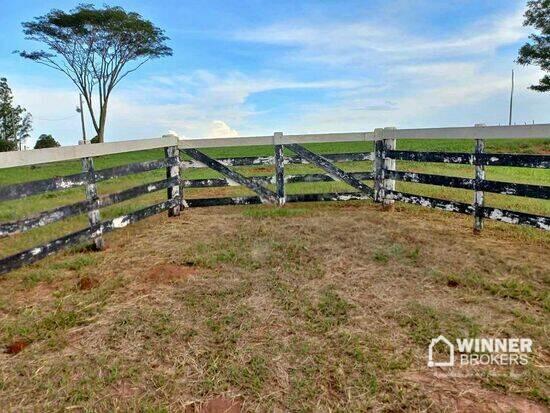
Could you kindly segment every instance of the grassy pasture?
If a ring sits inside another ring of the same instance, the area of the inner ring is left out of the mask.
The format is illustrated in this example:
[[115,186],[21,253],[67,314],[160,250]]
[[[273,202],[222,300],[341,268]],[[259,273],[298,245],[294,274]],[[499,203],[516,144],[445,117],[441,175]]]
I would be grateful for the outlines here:
[[[549,406],[548,346],[550,238],[539,230],[539,238],[509,225],[493,223],[479,236],[471,235],[471,218],[400,204],[390,214],[368,200],[359,202],[290,204],[281,209],[269,206],[223,207],[188,210],[177,219],[161,214],[106,236],[108,250],[100,252],[76,250],[65,252],[9,274],[0,281],[0,345],[22,350],[16,354],[0,353],[0,403],[3,411],[106,411],[174,412],[225,411],[233,404],[245,411],[545,411]],[[432,370],[425,365],[429,340],[441,334],[450,337],[531,337],[535,345],[526,367],[477,367]]]

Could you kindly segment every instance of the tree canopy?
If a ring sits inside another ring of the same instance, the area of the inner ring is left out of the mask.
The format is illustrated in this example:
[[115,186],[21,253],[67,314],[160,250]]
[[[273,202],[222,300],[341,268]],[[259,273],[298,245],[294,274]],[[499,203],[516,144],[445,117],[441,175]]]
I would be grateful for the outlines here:
[[41,134],[38,139],[35,145],[34,149],[39,149],[57,147],[61,146],[53,137],[52,135],[48,134]]
[[14,99],[12,91],[9,86],[6,78],[0,78],[0,151],[16,150],[19,143],[28,138],[32,129],[32,118],[31,114],[27,112],[25,108],[14,104]]
[[[525,18],[524,25],[532,27],[540,31],[540,34],[532,34],[529,36],[530,42],[526,43],[519,51],[518,63],[524,65],[537,65],[545,72],[550,72],[550,0],[532,0],[527,3],[528,8],[525,14]],[[546,74],[540,79],[538,84],[530,86],[530,89],[541,92],[550,91],[550,75]]]
[[97,9],[93,4],[82,4],[67,12],[55,8],[47,14],[36,18],[32,21],[22,23],[27,39],[43,43],[49,50],[27,51],[17,51],[21,56],[62,72],[75,84],[84,97],[95,130],[100,142],[104,142],[104,135],[109,97],[120,81],[140,67],[149,60],[172,55],[172,49],[165,44],[168,39],[163,31],[137,13],[127,11],[120,7],[105,6]]

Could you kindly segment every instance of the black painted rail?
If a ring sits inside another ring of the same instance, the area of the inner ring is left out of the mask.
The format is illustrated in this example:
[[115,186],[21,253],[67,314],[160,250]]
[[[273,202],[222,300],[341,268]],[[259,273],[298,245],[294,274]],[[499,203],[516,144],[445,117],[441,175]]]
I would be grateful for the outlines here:
[[[311,202],[373,199],[387,206],[399,201],[474,216],[474,229],[479,232],[485,219],[532,226],[550,231],[550,217],[537,215],[485,206],[483,194],[487,192],[546,200],[550,199],[550,186],[513,183],[485,180],[484,166],[503,166],[550,169],[550,155],[498,154],[483,153],[483,140],[477,139],[475,153],[396,151],[394,139],[380,139],[375,142],[375,151],[318,155],[298,144],[274,145],[274,156],[252,157],[240,157],[213,159],[200,150],[190,148],[182,150],[191,160],[182,160],[177,146],[166,147],[164,159],[135,163],[95,171],[92,158],[83,158],[83,172],[71,175],[0,187],[0,202],[26,198],[45,193],[84,186],[86,194],[85,200],[62,206],[21,219],[0,223],[0,237],[9,237],[82,214],[88,214],[89,227],[13,255],[0,259],[0,275],[48,256],[64,248],[92,240],[97,248],[103,248],[103,234],[165,211],[171,216],[178,215],[182,208],[269,203],[281,205],[287,202]],[[395,186],[396,181],[408,182],[469,190],[474,191],[474,201],[470,204],[397,191]],[[475,177],[469,178],[402,171],[396,169],[397,160],[403,161],[448,163],[470,165],[475,168]],[[166,169],[166,179],[143,184],[116,193],[98,196],[96,182],[152,171]],[[167,190],[167,200],[107,221],[101,221],[100,209],[161,190]],[[286,184],[324,182],[340,181],[350,185],[350,192],[286,195]],[[207,188],[226,187],[241,185],[255,192],[255,196],[194,198],[184,199],[184,191],[189,188]],[[209,167],[223,176],[211,179],[182,179],[181,169]],[[274,174],[246,177],[232,167],[253,167],[261,165],[274,165]],[[285,173],[285,165],[309,163],[323,171],[320,173],[294,174]],[[348,172],[334,164],[339,163],[373,161],[372,171]],[[283,156],[283,148],[295,153],[291,156]]]

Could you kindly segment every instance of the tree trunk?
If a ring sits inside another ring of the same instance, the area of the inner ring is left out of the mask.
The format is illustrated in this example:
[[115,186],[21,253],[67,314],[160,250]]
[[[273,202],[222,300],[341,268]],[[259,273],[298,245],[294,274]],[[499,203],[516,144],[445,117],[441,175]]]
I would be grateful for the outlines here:
[[107,107],[107,101],[106,99],[101,110],[100,115],[99,126],[98,137],[99,143],[104,143],[105,127],[106,123]]

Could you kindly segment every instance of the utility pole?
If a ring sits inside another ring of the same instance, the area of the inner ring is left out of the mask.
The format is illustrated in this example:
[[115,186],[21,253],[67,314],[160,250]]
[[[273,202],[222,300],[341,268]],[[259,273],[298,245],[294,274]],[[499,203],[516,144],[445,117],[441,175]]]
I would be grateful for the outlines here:
[[86,144],[86,136],[85,125],[83,107],[82,94],[80,94],[79,97],[79,107],[77,107],[76,111],[80,113],[81,119],[81,123],[83,139],[84,144]]
[[15,110],[13,107],[12,110],[11,115],[12,119],[12,125],[13,135],[13,139],[16,145],[16,149],[18,146],[20,151],[21,151],[21,142],[17,140],[17,130],[15,118]]
[[509,112],[509,126],[513,125],[512,124],[513,104],[514,84],[514,70],[512,70],[511,87],[510,101]]

